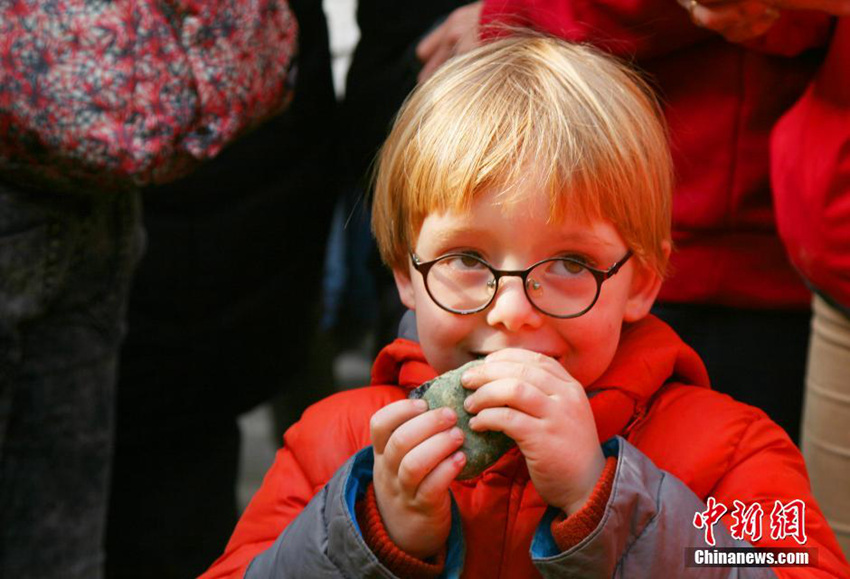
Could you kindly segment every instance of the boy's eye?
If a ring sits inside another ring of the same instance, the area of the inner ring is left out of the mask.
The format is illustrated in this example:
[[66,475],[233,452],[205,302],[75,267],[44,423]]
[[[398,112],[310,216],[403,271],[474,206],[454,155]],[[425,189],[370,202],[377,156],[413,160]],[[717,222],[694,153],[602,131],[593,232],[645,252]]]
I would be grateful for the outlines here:
[[463,255],[460,259],[461,263],[466,267],[474,267],[482,265],[479,260],[469,255]]
[[585,264],[581,261],[577,260],[570,258],[572,259],[559,259],[555,261],[549,262],[548,272],[557,275],[577,275],[587,271]]
[[441,259],[440,265],[449,267],[460,270],[481,269],[487,268],[482,262],[480,257],[474,254],[465,254],[455,254],[447,256]]

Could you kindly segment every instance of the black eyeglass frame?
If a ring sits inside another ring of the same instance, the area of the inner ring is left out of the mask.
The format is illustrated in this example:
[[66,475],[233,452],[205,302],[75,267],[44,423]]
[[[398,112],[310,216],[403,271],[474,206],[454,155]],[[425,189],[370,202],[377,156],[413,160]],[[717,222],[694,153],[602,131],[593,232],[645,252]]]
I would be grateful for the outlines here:
[[[622,267],[634,254],[630,249],[623,257],[606,270],[598,269],[590,266],[579,260],[567,257],[552,257],[541,260],[523,270],[499,270],[484,260],[476,256],[462,253],[453,253],[442,255],[433,260],[423,263],[414,252],[410,251],[410,256],[413,266],[422,276],[426,291],[434,303],[443,310],[460,315],[467,315],[480,312],[488,308],[494,300],[499,290],[499,280],[503,277],[519,277],[522,281],[523,289],[530,304],[538,311],[548,316],[559,319],[569,319],[579,317],[590,311],[598,300],[603,282],[619,272]],[[528,293],[528,276],[532,270],[544,263],[558,261],[564,261],[578,265],[591,273],[596,281],[596,293],[591,303],[583,310],[575,314],[563,315],[557,315],[546,311],[539,307]],[[489,300],[483,305],[477,308],[468,310],[456,310],[443,305],[433,295],[427,282],[427,274],[436,263],[450,257],[470,258],[477,261],[490,270],[494,277],[495,285],[494,290]]]

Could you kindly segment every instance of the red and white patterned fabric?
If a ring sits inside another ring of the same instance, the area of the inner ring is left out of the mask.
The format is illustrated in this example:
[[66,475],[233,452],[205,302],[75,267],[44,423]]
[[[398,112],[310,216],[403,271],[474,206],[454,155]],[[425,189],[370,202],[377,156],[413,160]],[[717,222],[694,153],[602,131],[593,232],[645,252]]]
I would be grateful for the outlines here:
[[247,128],[283,109],[291,98],[292,65],[297,44],[297,24],[286,0],[10,0],[0,3],[0,175],[18,182],[75,188],[95,186],[110,189],[167,181],[183,173],[195,163],[212,157]]

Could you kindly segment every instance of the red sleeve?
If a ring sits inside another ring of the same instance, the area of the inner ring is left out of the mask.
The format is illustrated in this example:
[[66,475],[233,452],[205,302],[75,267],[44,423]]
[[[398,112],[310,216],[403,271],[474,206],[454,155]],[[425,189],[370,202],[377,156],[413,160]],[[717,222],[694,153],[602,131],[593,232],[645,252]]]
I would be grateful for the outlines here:
[[370,483],[365,497],[356,503],[356,514],[365,542],[382,563],[396,576],[414,579],[432,579],[438,577],[444,569],[446,552],[445,548],[430,561],[421,560],[408,554],[395,545],[388,535],[379,511],[374,490],[374,486]]
[[602,474],[587,503],[578,511],[567,517],[563,516],[555,519],[551,525],[551,531],[557,545],[562,552],[575,546],[591,533],[599,524],[604,514],[606,505],[610,496],[616,471],[617,458],[609,456]]

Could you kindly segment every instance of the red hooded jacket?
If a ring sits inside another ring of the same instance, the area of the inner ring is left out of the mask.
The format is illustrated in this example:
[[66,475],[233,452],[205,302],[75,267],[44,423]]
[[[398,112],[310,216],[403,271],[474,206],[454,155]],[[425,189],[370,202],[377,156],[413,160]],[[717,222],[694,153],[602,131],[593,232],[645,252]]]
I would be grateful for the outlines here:
[[[807,547],[817,548],[817,567],[804,569],[807,577],[847,576],[850,571],[828,526],[811,496],[802,456],[783,431],[760,411],[709,389],[702,361],[663,322],[651,317],[624,328],[620,346],[608,370],[588,390],[601,441],[619,434],[662,469],[680,479],[702,502],[710,496],[732,508],[733,500],[763,505],[765,533],[757,546],[800,546],[791,538],[771,540],[768,518],[775,501],[788,502],[800,498],[806,505]],[[369,419],[382,406],[406,397],[410,390],[436,374],[425,361],[418,343],[400,339],[385,348],[374,363],[371,387],[339,393],[311,407],[285,435],[283,448],[236,528],[224,554],[202,578],[242,577],[253,557],[268,549],[350,456],[370,444]],[[534,489],[521,453],[515,448],[475,479],[454,482],[451,489],[461,514],[465,548],[464,577],[538,577],[529,552],[532,537],[547,507]],[[683,528],[666,528],[659,523],[651,533],[672,534],[658,539],[657,546],[694,532],[691,522],[695,512],[683,513]],[[780,575],[790,576],[801,569],[776,569]],[[728,512],[722,521],[728,527],[734,523]],[[679,565],[682,550],[676,550],[674,559]]]

